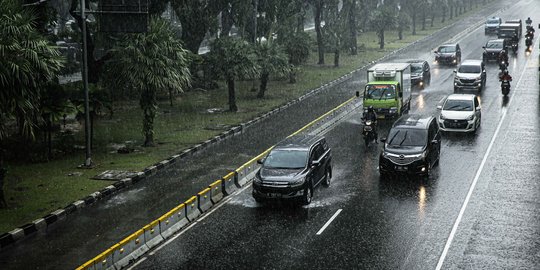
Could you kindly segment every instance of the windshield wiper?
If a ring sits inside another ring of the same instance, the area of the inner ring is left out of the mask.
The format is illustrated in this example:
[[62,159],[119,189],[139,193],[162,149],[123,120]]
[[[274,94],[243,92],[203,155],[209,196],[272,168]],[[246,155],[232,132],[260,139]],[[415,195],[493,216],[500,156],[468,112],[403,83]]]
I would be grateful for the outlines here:
[[400,130],[398,130],[392,137],[388,143],[390,146],[391,144],[394,139],[400,132]]
[[461,105],[455,105],[453,106],[452,106],[448,108],[444,109],[447,110],[455,110],[453,109],[459,110],[463,110],[461,109],[456,109],[461,107]]
[[378,99],[381,100],[384,95],[385,91],[386,92],[388,88],[385,88],[381,94],[380,98]]
[[404,135],[404,137],[402,141],[400,142],[399,146],[401,146],[407,138],[407,135],[408,131],[406,131]]

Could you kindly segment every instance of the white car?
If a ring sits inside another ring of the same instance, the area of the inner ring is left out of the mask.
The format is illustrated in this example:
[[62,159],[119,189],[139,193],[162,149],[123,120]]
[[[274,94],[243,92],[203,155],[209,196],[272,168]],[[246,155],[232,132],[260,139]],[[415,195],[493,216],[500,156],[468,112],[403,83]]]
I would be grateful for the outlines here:
[[442,104],[436,107],[440,110],[440,114],[438,117],[438,122],[440,129],[444,131],[461,132],[470,132],[475,133],[480,126],[481,122],[481,107],[479,97],[473,94],[450,94]]

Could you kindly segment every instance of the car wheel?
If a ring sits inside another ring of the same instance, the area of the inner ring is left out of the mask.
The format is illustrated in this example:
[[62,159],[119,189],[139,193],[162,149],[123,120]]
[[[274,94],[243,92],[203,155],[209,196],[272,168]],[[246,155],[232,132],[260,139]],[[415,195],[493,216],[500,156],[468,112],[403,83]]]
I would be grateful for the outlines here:
[[323,186],[327,187],[330,186],[331,180],[331,175],[329,169],[327,169],[325,173],[325,178],[323,182]]
[[310,184],[305,187],[304,192],[302,199],[302,204],[305,205],[309,205],[311,203],[313,194],[312,195],[313,189],[311,184]]

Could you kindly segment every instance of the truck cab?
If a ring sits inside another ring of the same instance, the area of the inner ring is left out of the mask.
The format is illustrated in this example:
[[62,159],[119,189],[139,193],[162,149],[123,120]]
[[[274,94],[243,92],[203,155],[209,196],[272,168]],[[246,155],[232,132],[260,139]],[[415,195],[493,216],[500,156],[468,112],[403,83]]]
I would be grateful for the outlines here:
[[410,110],[411,92],[411,68],[409,63],[382,63],[374,66],[368,70],[368,82],[365,86],[364,90],[363,103],[363,107],[373,106],[379,118],[391,118],[400,116],[406,110]]

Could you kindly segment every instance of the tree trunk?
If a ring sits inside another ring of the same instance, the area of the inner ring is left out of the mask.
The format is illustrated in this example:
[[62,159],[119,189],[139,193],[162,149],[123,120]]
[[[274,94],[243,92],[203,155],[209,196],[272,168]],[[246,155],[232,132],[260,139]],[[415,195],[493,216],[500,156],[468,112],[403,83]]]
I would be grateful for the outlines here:
[[48,147],[47,155],[47,159],[49,162],[52,158],[52,127],[50,114],[47,118],[46,127],[47,125],[47,130],[46,134],[47,138],[47,149]]
[[351,2],[351,6],[349,10],[349,25],[350,35],[349,39],[350,45],[349,43],[350,53],[352,55],[357,55],[357,43],[356,14],[356,8],[357,4],[356,0],[352,0]]
[[384,49],[384,28],[383,30],[379,30],[379,41],[380,49]]
[[452,20],[453,18],[453,10],[454,12],[453,6],[450,6],[450,10],[449,19]]
[[420,30],[425,30],[426,28],[425,29],[426,21],[426,14],[425,9],[426,8],[422,9],[422,29]]
[[448,8],[444,7],[443,6],[441,23],[444,23],[446,18],[447,10],[447,9]]
[[413,12],[412,19],[412,35],[416,35],[416,12]]
[[296,75],[296,71],[297,73],[296,67],[295,67],[291,65],[291,68],[289,72],[289,83],[293,84],[297,82]]
[[314,11],[316,36],[318,49],[318,64],[320,65],[324,65],[324,51],[323,36],[321,26],[322,4],[323,3],[319,0],[315,0]]
[[434,27],[435,13],[435,11],[433,5],[431,5],[431,23],[430,27]]
[[229,36],[231,30],[234,22],[233,21],[232,15],[230,10],[229,9],[225,9],[227,10],[222,11],[221,16],[221,32],[220,36]]
[[337,47],[334,52],[334,67],[339,67],[340,57],[340,51]]
[[169,90],[169,97],[170,107],[173,107],[173,92],[171,88]]
[[269,78],[269,73],[265,72],[261,74],[260,82],[260,86],[259,91],[257,95],[257,98],[264,98],[265,92],[267,87],[267,83]]
[[141,94],[140,104],[143,111],[143,132],[145,139],[143,146],[148,147],[154,146],[154,130],[153,132],[154,125],[154,121],[156,113],[157,105],[156,98],[156,94],[154,90],[146,87]]
[[399,40],[402,40],[403,38],[403,29],[404,28],[400,27],[398,29],[398,36]]
[[4,188],[4,181],[6,177],[7,173],[7,169],[5,168],[4,167],[4,151],[1,147],[0,149],[0,209],[9,207],[8,206],[7,203],[5,199]]
[[238,110],[238,108],[236,104],[235,91],[235,83],[234,78],[229,77],[225,80],[227,80],[228,91],[229,95],[229,111],[233,112],[237,112]]
[[90,149],[93,149],[93,145],[94,131],[94,122],[96,113],[92,110],[90,113]]

